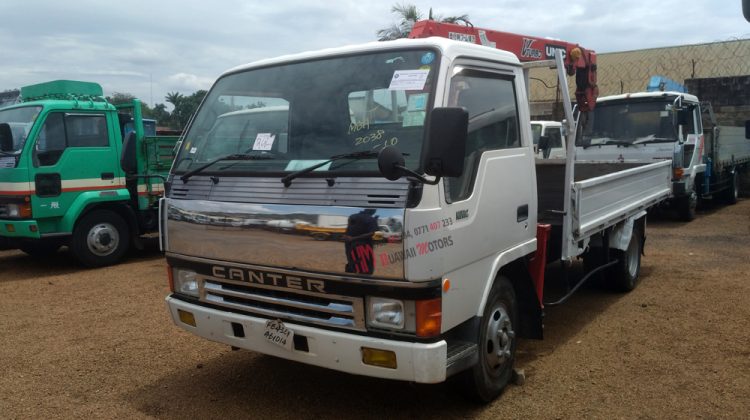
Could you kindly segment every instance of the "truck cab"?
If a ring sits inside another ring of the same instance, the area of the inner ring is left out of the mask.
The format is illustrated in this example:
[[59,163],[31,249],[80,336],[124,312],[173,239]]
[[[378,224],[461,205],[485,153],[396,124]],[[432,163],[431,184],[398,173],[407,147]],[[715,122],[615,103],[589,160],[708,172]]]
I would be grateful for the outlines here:
[[[96,83],[72,81],[54,81],[21,88],[22,102],[0,109],[0,238],[7,247],[18,248],[34,256],[47,255],[65,244],[84,265],[96,266],[114,263],[124,254],[130,243],[137,242],[140,235],[156,228],[158,198],[164,190],[156,172],[168,170],[175,139],[166,141],[144,136],[140,113],[140,102],[116,107],[104,100],[101,87]],[[132,133],[126,137],[120,121],[130,121]]]
[[562,134],[562,124],[557,121],[532,121],[531,124],[534,147],[535,152],[538,159],[564,159],[566,155],[565,150],[565,146]]
[[596,103],[596,107],[585,124],[583,134],[576,145],[576,159],[584,161],[634,161],[673,160],[672,194],[671,203],[685,221],[694,218],[698,197],[696,189],[696,178],[706,170],[703,160],[704,142],[700,103],[696,96],[681,92],[640,92],[600,97]]
[[[608,268],[613,268],[611,279],[627,291],[636,286],[644,235],[646,209],[668,194],[669,163],[588,165],[573,177],[572,158],[535,160],[524,71],[517,57],[506,51],[437,37],[356,45],[265,60],[228,70],[213,85],[183,137],[168,180],[170,187],[161,205],[161,238],[168,266],[170,293],[165,300],[174,324],[194,334],[232,346],[353,374],[432,384],[460,374],[467,382],[466,390],[484,402],[497,397],[510,379],[518,337],[541,338],[545,261],[569,260],[596,248]],[[214,128],[230,117],[250,112],[258,121],[220,137]],[[264,228],[269,222],[295,220],[294,232]],[[270,110],[274,106],[286,107],[282,117]]]

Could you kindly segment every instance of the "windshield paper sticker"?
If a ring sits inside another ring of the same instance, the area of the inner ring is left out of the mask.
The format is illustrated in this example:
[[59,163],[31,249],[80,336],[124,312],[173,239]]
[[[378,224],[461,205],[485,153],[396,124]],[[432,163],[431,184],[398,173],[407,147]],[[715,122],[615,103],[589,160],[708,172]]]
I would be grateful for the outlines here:
[[[325,158],[321,160],[290,160],[284,171],[296,171],[321,163],[327,161]],[[324,165],[319,168],[315,169],[315,171],[321,171],[328,170],[331,164],[332,163],[327,163],[329,164]]]
[[275,135],[268,133],[258,133],[255,140],[252,150],[269,151],[271,150],[275,139]]
[[429,71],[429,70],[416,69],[418,70],[396,70],[390,83],[389,90],[423,90]]

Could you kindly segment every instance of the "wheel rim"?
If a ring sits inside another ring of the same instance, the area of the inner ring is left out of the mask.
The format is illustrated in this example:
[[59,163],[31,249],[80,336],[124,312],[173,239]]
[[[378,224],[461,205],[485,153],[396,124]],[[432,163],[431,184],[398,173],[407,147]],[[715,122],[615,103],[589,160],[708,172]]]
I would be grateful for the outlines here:
[[632,236],[631,240],[627,249],[626,255],[627,261],[627,268],[630,278],[634,278],[636,276],[638,269],[638,253],[637,236]]
[[106,256],[114,252],[117,248],[120,242],[120,238],[119,233],[115,226],[109,223],[98,223],[89,230],[87,237],[87,247],[92,253],[98,256]]
[[486,326],[485,359],[487,370],[494,375],[500,374],[504,367],[511,362],[513,342],[515,338],[515,334],[511,319],[505,307],[498,303],[491,312]]

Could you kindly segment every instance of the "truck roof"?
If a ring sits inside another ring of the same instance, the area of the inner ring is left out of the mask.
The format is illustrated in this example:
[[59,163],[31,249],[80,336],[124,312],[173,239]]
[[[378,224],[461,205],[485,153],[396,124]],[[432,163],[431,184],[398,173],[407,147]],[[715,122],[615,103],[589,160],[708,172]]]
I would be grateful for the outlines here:
[[675,97],[680,96],[689,101],[698,103],[699,101],[696,96],[691,94],[673,91],[659,91],[657,92],[643,92],[627,93],[602,97],[598,98],[597,103],[615,100],[620,100],[630,98],[646,98],[669,97]]
[[250,69],[293,62],[348,55],[356,53],[394,50],[408,48],[437,48],[443,56],[453,59],[462,56],[467,56],[520,66],[520,62],[516,56],[509,52],[489,47],[438,37],[419,39],[402,39],[390,41],[379,41],[333,48],[305,52],[266,59],[235,67],[224,72],[221,76]]

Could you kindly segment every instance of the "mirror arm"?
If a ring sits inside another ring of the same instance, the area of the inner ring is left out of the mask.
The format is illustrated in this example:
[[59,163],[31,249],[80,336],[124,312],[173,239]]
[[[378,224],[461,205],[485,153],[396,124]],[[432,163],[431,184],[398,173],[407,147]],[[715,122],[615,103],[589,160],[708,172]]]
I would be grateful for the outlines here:
[[438,184],[441,179],[439,175],[433,180],[429,180],[422,175],[412,170],[401,165],[396,164],[392,166],[417,179],[422,183],[430,185],[434,185]]

